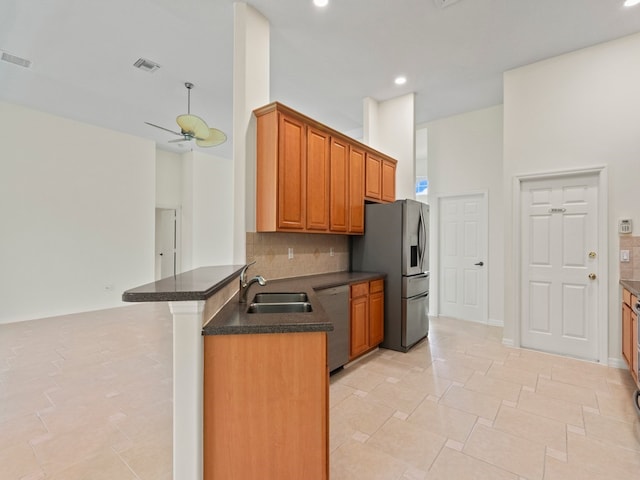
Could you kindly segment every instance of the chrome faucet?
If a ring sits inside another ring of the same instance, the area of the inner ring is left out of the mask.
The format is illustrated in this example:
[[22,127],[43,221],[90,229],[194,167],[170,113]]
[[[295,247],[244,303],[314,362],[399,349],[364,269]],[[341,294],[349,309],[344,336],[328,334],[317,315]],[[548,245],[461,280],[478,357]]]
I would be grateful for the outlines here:
[[262,286],[266,285],[266,281],[260,274],[252,278],[247,282],[246,279],[246,272],[248,268],[252,265],[256,263],[256,260],[244,266],[242,270],[240,276],[239,303],[246,303],[246,299],[248,290],[250,286],[254,283],[258,283]]

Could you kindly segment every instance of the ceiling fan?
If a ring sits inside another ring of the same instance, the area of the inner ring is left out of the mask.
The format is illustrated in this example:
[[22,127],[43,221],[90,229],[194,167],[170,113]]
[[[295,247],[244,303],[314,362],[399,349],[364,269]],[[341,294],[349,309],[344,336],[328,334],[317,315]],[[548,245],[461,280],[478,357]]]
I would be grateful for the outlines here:
[[187,141],[195,140],[197,145],[201,147],[211,147],[219,145],[225,142],[227,138],[226,134],[220,130],[215,128],[210,128],[203,119],[195,115],[190,114],[190,93],[195,84],[188,82],[184,84],[188,91],[188,105],[187,114],[180,115],[175,119],[181,131],[177,132],[164,127],[147,122],[144,122],[149,125],[172,133],[182,138],[171,140],[168,143],[179,143]]

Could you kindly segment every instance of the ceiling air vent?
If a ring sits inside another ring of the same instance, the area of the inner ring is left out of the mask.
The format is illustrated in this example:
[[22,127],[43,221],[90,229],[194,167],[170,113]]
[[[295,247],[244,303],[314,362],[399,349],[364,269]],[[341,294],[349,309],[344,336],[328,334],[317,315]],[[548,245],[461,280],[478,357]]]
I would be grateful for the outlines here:
[[134,64],[135,67],[141,70],[151,73],[155,71],[160,68],[160,65],[155,62],[143,58],[139,58]]
[[434,0],[434,2],[436,5],[437,6],[443,8],[450,6],[455,3],[456,3],[461,0]]
[[31,64],[31,61],[8,53],[3,51],[1,56],[1,60],[21,66],[26,68],[30,68]]

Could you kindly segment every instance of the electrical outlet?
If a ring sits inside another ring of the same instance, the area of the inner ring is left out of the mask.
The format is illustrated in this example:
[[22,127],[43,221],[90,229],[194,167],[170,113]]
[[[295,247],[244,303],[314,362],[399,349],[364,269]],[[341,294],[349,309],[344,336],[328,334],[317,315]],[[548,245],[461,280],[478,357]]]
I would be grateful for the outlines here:
[[294,258],[294,254],[293,249],[294,248],[290,247],[288,249],[288,259],[292,259]]
[[620,253],[620,262],[622,262],[626,263],[630,261],[630,251],[628,250],[621,250]]

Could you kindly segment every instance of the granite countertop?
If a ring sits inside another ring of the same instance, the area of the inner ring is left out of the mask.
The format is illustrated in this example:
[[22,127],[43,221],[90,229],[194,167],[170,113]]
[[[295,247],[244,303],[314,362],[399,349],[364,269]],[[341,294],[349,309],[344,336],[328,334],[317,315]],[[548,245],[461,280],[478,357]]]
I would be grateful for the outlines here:
[[620,280],[620,284],[628,290],[634,295],[640,297],[640,281],[634,280]]
[[[320,332],[333,331],[333,326],[314,291],[342,285],[367,281],[386,276],[381,273],[359,272],[339,272],[268,281],[266,286],[252,285],[247,296],[248,302],[244,304],[239,304],[237,294],[203,327],[203,335],[254,334],[267,333]],[[247,313],[248,306],[254,295],[260,292],[306,292],[312,307],[312,312],[302,313]]]
[[205,300],[239,276],[244,265],[226,265],[220,266],[202,267],[140,286],[126,291],[122,295],[122,300],[126,302],[148,302]]

